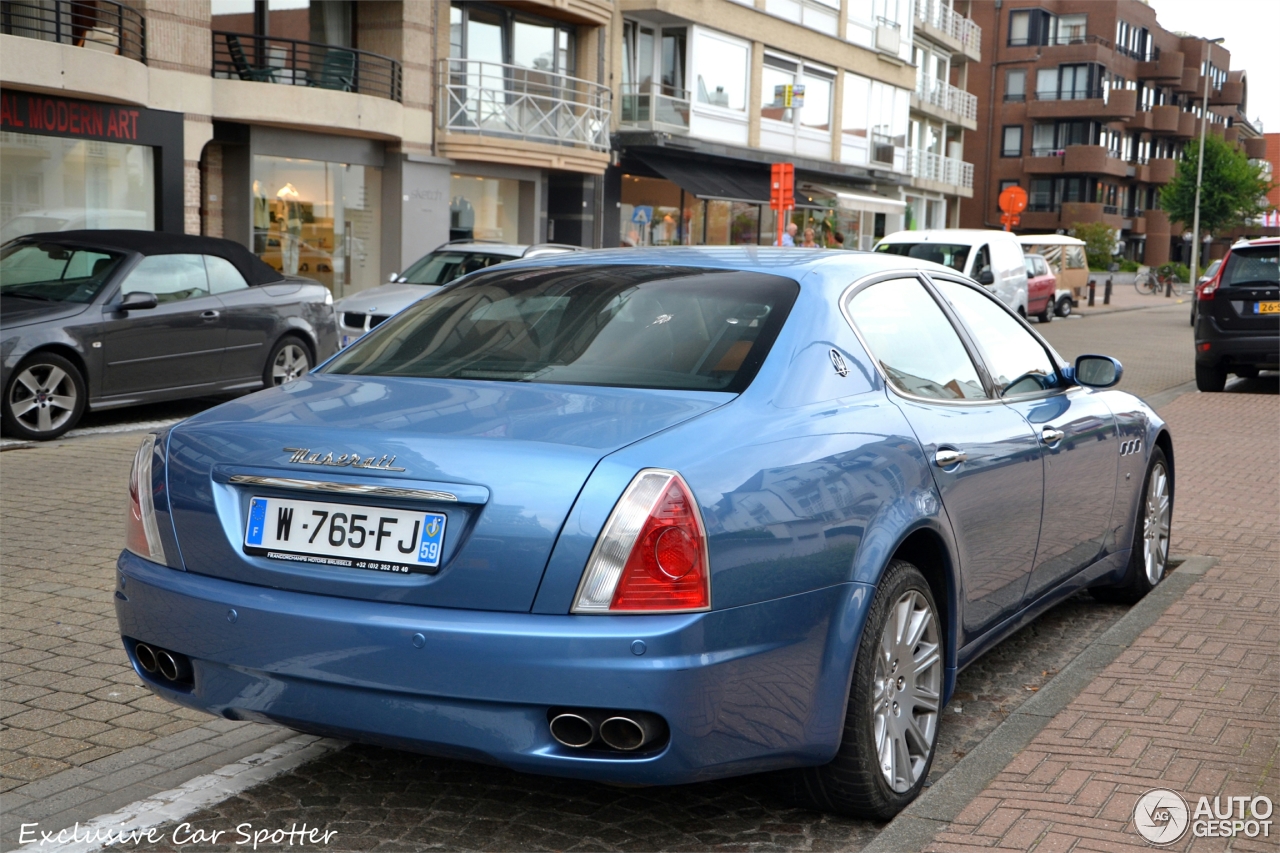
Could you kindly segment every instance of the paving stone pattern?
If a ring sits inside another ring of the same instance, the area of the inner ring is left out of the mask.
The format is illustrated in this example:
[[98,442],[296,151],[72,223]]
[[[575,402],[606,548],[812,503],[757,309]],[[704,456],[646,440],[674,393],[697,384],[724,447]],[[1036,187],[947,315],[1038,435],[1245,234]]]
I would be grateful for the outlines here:
[[[940,853],[991,850],[1080,851],[1149,850],[1130,820],[1138,796],[1158,786],[1180,792],[1194,807],[1198,797],[1264,795],[1280,803],[1280,571],[1280,475],[1274,454],[1280,442],[1280,399],[1272,394],[1190,394],[1163,410],[1174,432],[1178,487],[1174,529],[1174,551],[1217,556],[1217,563],[1126,650],[1030,743],[927,849]],[[1274,822],[1270,839],[1194,839],[1191,832],[1165,850],[1275,851],[1277,826]]]

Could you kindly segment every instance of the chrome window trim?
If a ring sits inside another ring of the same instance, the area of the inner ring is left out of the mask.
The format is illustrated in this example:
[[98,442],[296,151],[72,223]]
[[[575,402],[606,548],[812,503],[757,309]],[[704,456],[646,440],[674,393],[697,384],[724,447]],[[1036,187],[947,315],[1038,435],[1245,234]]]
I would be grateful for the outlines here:
[[459,497],[451,493],[441,491],[352,483],[345,483],[309,480],[294,478],[238,474],[230,476],[229,483],[239,485],[252,485],[291,490],[372,497],[430,501],[457,502]]

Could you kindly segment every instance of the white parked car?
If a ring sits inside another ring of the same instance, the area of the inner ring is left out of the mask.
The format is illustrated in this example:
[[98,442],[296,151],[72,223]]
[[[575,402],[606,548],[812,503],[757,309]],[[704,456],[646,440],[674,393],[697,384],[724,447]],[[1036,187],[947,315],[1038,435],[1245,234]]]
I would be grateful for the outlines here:
[[335,308],[338,317],[340,346],[345,347],[399,311],[439,290],[442,286],[465,274],[513,259],[582,250],[578,247],[551,243],[526,245],[466,240],[447,242],[421,258],[402,273],[393,273],[388,284],[361,291],[336,301]]
[[948,266],[982,284],[1023,317],[1028,316],[1028,291],[1025,259],[1021,244],[1012,232],[971,229],[938,229],[894,232],[881,239],[875,247],[874,251],[907,256]]

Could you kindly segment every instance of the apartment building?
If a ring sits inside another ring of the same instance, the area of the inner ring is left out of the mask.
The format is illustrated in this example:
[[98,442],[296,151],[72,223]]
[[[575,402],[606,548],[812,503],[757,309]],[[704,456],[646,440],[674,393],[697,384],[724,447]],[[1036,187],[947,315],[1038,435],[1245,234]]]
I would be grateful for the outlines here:
[[1158,190],[1173,177],[1183,146],[1198,136],[1207,83],[1209,132],[1240,143],[1255,157],[1258,134],[1245,117],[1248,84],[1243,70],[1230,70],[1230,53],[1204,36],[1171,32],[1158,25],[1154,9],[1141,0],[1008,0],[1002,3],[973,3],[972,14],[987,35],[982,62],[973,64],[969,79],[971,90],[980,94],[976,130],[966,131],[966,144],[982,176],[973,203],[966,206],[960,220],[967,227],[999,227],[998,195],[1007,186],[1022,186],[1030,196],[1018,230],[1032,233],[1064,231],[1079,223],[1104,222],[1119,230],[1125,257],[1154,265],[1189,258],[1189,236],[1158,207]]
[[[910,0],[621,0],[616,4],[610,66],[615,92],[614,161],[606,173],[602,223],[604,245],[685,245],[772,244],[779,229],[775,214],[768,207],[769,163],[784,161],[796,164],[796,225],[815,228],[819,242],[831,243],[838,232],[848,248],[870,248],[885,232],[946,222],[947,201],[968,193],[973,177],[961,159],[957,128],[972,120],[973,107],[951,83],[953,71],[977,55],[981,32],[947,4],[917,6]],[[928,51],[917,56],[916,38],[930,38]],[[915,64],[922,56],[930,62],[921,79]]]
[[0,228],[5,239],[39,230],[122,227],[210,234],[243,242],[276,268],[317,278],[339,295],[373,286],[450,237],[530,242],[546,239],[549,213],[575,196],[574,222],[593,217],[599,177],[609,162],[611,94],[601,83],[603,34],[614,12],[611,0],[551,0],[492,5],[396,0],[6,0],[0,4],[0,158]]

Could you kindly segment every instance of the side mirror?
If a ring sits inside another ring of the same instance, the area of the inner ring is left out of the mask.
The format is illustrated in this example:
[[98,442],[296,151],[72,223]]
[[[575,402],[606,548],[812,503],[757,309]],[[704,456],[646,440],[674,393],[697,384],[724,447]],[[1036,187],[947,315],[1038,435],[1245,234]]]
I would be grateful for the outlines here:
[[399,276],[399,272],[392,272],[387,280],[391,283],[397,283]]
[[985,268],[978,274],[977,279],[978,283],[984,285],[990,285],[994,284],[994,275],[990,268]]
[[114,310],[123,312],[153,309],[159,305],[157,297],[152,293],[140,291],[134,291],[124,295],[120,302],[113,306]]
[[1110,357],[1099,355],[1083,355],[1078,357],[1071,372],[1071,377],[1077,383],[1084,386],[1096,388],[1109,388],[1118,384],[1123,374],[1123,367],[1119,361]]

